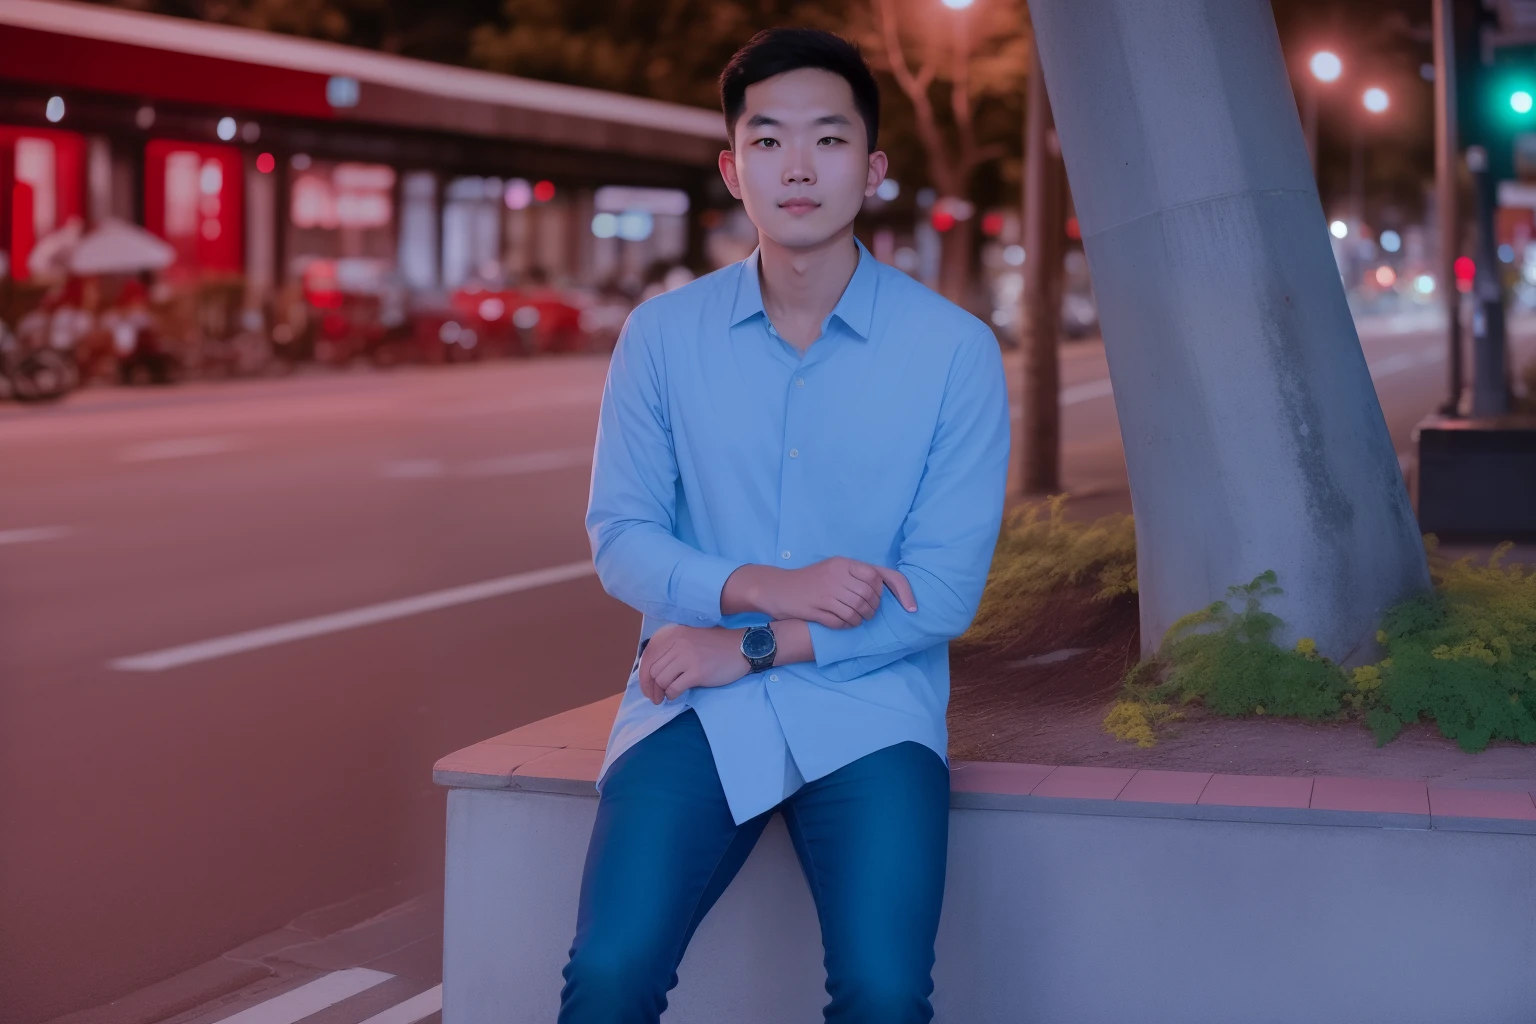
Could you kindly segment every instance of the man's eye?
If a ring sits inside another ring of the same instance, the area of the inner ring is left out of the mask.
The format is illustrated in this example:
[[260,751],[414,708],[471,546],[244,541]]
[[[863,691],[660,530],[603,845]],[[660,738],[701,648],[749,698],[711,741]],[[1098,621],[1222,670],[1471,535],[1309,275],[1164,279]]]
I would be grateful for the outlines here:
[[824,137],[818,141],[818,145],[838,144],[845,141],[836,137]]
[[764,138],[756,141],[755,144],[765,148],[770,148],[778,146],[778,140],[770,138]]

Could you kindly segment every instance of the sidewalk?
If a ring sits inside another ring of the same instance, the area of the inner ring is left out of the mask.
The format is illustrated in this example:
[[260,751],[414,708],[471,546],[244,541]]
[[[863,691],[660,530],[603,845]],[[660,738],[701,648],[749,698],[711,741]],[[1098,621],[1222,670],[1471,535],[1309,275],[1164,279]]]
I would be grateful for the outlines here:
[[393,886],[302,915],[284,927],[227,952],[220,957],[103,1006],[56,1018],[52,1024],[441,1024],[442,892],[410,896]]

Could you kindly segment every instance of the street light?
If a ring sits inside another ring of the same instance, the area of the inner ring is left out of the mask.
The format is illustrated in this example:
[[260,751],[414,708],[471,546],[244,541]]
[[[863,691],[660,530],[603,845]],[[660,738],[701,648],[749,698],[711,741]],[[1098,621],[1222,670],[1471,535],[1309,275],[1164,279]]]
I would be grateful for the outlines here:
[[1316,79],[1325,83],[1330,83],[1338,79],[1342,73],[1342,62],[1338,56],[1332,52],[1324,50],[1314,54],[1309,63],[1310,71]]
[[[1357,118],[1354,126],[1351,169],[1351,212],[1357,224],[1363,222],[1364,214],[1365,140],[1363,118]],[[1383,88],[1372,86],[1363,91],[1361,102],[1365,110],[1374,116],[1385,112],[1390,105],[1390,97]]]
[[1314,82],[1307,84],[1305,91],[1305,132],[1308,151],[1311,158],[1314,176],[1316,176],[1318,153],[1318,88],[1316,83],[1328,84],[1337,80],[1343,72],[1342,60],[1332,51],[1323,50],[1313,54],[1309,61],[1308,67]]
[[943,5],[951,9],[958,10],[970,7],[974,0],[942,0]]

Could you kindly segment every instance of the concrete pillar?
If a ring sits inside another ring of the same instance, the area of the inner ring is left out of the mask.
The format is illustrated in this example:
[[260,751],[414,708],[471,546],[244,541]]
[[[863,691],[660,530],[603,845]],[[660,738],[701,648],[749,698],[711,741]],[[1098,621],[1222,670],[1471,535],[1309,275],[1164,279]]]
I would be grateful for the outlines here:
[[1171,623],[1266,570],[1274,570],[1285,593],[1269,605],[1286,623],[1282,643],[1310,635],[1324,654],[1351,664],[1370,657],[1382,610],[1430,585],[1420,536],[1338,275],[1268,0],[1028,0],[1095,289],[1124,444],[1136,518],[1143,648],[1154,649]]

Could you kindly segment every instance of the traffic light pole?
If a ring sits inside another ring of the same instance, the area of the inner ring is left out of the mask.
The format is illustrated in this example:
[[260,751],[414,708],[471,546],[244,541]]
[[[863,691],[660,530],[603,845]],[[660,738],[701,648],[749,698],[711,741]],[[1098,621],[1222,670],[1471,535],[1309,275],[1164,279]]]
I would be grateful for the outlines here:
[[1508,390],[1505,372],[1506,327],[1503,286],[1495,236],[1496,183],[1485,150],[1481,147],[1470,147],[1468,153],[1468,165],[1473,175],[1478,230],[1474,290],[1477,300],[1472,326],[1474,359],[1470,415],[1474,417],[1498,417],[1508,413]]
[[1441,410],[1446,415],[1457,415],[1464,386],[1460,315],[1460,293],[1456,286],[1454,267],[1459,254],[1460,226],[1457,179],[1458,138],[1453,0],[1433,0],[1433,17],[1436,122],[1435,131],[1436,206],[1440,244],[1437,279],[1441,301],[1445,307],[1448,375],[1446,399]]

